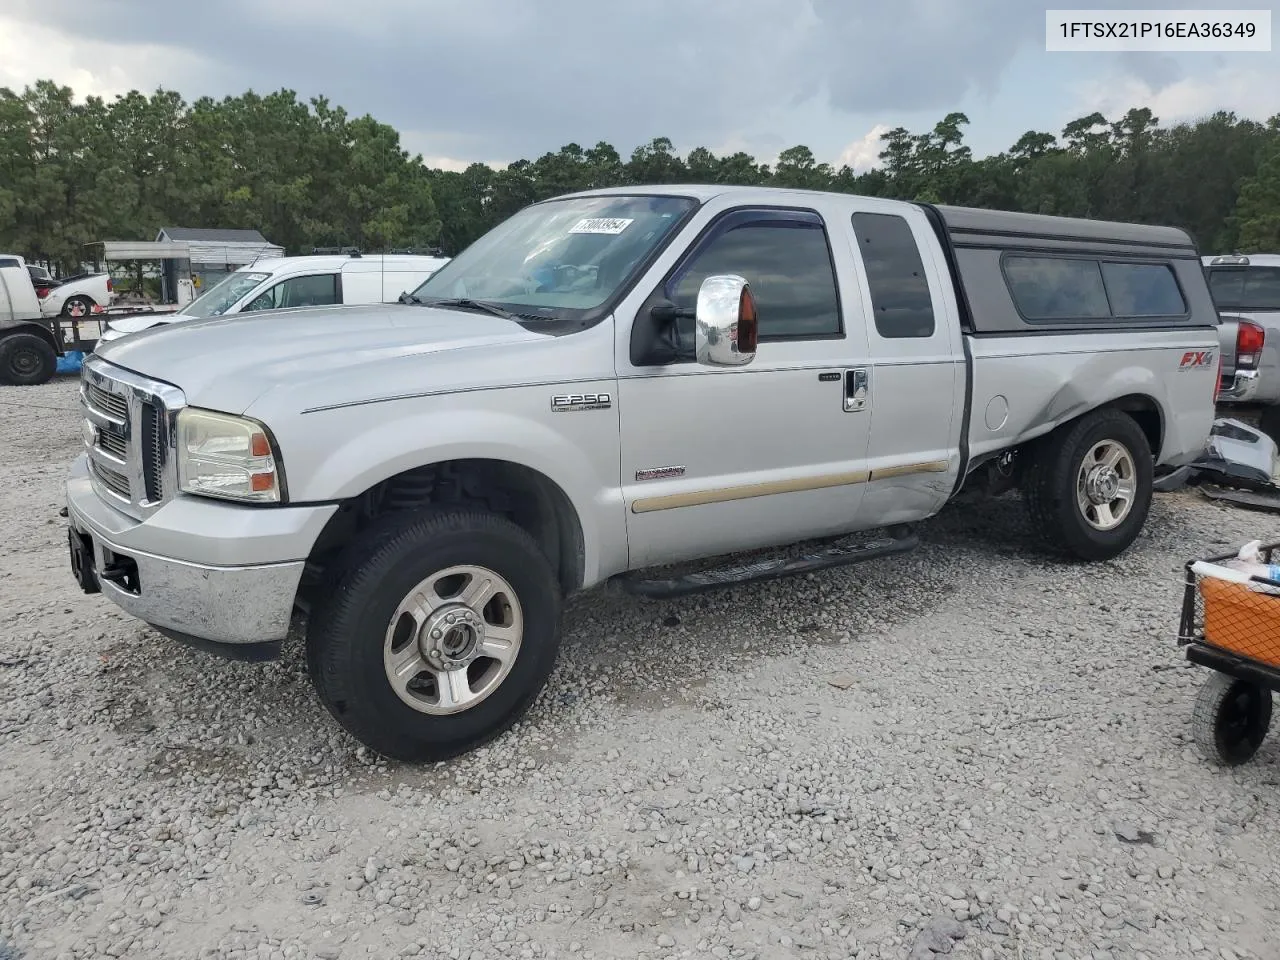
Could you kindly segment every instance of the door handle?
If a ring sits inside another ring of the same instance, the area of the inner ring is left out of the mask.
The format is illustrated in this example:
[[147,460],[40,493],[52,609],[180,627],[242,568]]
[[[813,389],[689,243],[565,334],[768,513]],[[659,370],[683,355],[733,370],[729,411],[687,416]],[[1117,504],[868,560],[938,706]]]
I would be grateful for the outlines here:
[[843,407],[845,412],[858,412],[864,409],[867,401],[868,387],[868,374],[866,368],[857,368],[846,371]]

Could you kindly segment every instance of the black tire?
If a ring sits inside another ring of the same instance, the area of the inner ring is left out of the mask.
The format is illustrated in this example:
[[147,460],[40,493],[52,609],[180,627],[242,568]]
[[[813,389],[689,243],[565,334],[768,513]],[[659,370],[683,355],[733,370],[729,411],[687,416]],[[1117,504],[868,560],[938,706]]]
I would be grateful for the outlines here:
[[[1061,428],[1039,442],[1033,451],[1024,482],[1024,494],[1032,521],[1042,538],[1058,549],[1085,561],[1109,560],[1124,552],[1138,537],[1149,512],[1153,489],[1153,459],[1147,438],[1136,422],[1122,411],[1106,409],[1089,414]],[[1134,464],[1135,494],[1130,508],[1122,521],[1112,529],[1098,529],[1091,524],[1077,503],[1077,481],[1085,458],[1097,443],[1109,440],[1127,449]]]
[[33,386],[48,382],[56,372],[57,356],[52,346],[36,334],[18,332],[0,338],[0,383],[16,386]]
[[1237,766],[1251,759],[1264,741],[1269,729],[1272,713],[1272,694],[1270,690],[1214,671],[1198,693],[1193,714],[1193,734],[1198,748],[1207,759],[1222,766]]
[[83,307],[83,312],[76,316],[76,319],[86,318],[90,316],[95,302],[90,297],[83,295],[77,295],[69,298],[65,301],[61,310],[62,317],[73,318],[73,305],[79,305]]
[[[359,741],[385,757],[408,762],[439,761],[465,753],[497,737],[524,716],[548,680],[555,663],[560,637],[561,591],[545,554],[525,531],[507,519],[478,509],[465,508],[397,515],[368,530],[345,549],[332,566],[322,598],[308,620],[307,665],[319,697],[338,722]],[[523,619],[523,632],[513,666],[492,692],[472,707],[451,715],[428,715],[406,704],[392,687],[383,664],[384,640],[397,607],[421,581],[440,571],[463,564],[485,567],[507,581],[518,599]]]

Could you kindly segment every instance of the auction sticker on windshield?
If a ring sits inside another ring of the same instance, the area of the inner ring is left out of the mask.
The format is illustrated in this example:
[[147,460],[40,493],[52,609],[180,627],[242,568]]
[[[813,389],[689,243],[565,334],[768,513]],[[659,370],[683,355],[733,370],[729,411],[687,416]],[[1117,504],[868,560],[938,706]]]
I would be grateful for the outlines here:
[[617,235],[622,233],[628,226],[634,222],[634,218],[583,218],[567,231],[571,234],[594,234]]

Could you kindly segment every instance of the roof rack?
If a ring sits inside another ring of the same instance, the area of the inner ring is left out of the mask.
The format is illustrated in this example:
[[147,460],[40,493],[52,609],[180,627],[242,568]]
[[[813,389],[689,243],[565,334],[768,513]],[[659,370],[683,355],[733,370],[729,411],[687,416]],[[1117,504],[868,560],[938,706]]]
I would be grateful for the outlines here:
[[440,257],[444,255],[443,248],[438,246],[430,246],[423,248],[410,247],[398,248],[391,248],[386,252],[390,255],[423,255],[427,256]]
[[353,258],[360,258],[362,254],[358,247],[351,246],[345,247],[315,247],[311,250],[312,255],[336,255],[345,254]]

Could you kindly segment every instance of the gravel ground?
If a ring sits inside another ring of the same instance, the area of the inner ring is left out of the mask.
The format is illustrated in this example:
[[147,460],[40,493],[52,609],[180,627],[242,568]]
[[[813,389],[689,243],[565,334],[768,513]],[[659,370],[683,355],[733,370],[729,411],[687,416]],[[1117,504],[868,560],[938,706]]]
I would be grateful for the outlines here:
[[1275,530],[1275,520],[1210,504],[1193,491],[1159,496],[1143,540],[1118,562],[1089,566],[1048,562],[1030,546],[1017,500],[951,510],[925,529],[925,547],[906,558],[666,604],[590,594],[568,610],[563,655],[552,683],[525,723],[487,748],[452,763],[422,769],[378,762],[337,730],[312,695],[297,644],[277,664],[231,664],[182,649],[75,589],[66,565],[60,479],[79,442],[72,380],[32,389],[0,388],[0,438],[8,546],[0,560],[5,620],[0,629],[0,958],[556,957],[879,958],[1268,958],[1280,940],[1280,792],[1280,747],[1270,742],[1250,765],[1224,772],[1201,760],[1190,742],[1191,703],[1206,672],[1185,666],[1174,641],[1182,561]]

